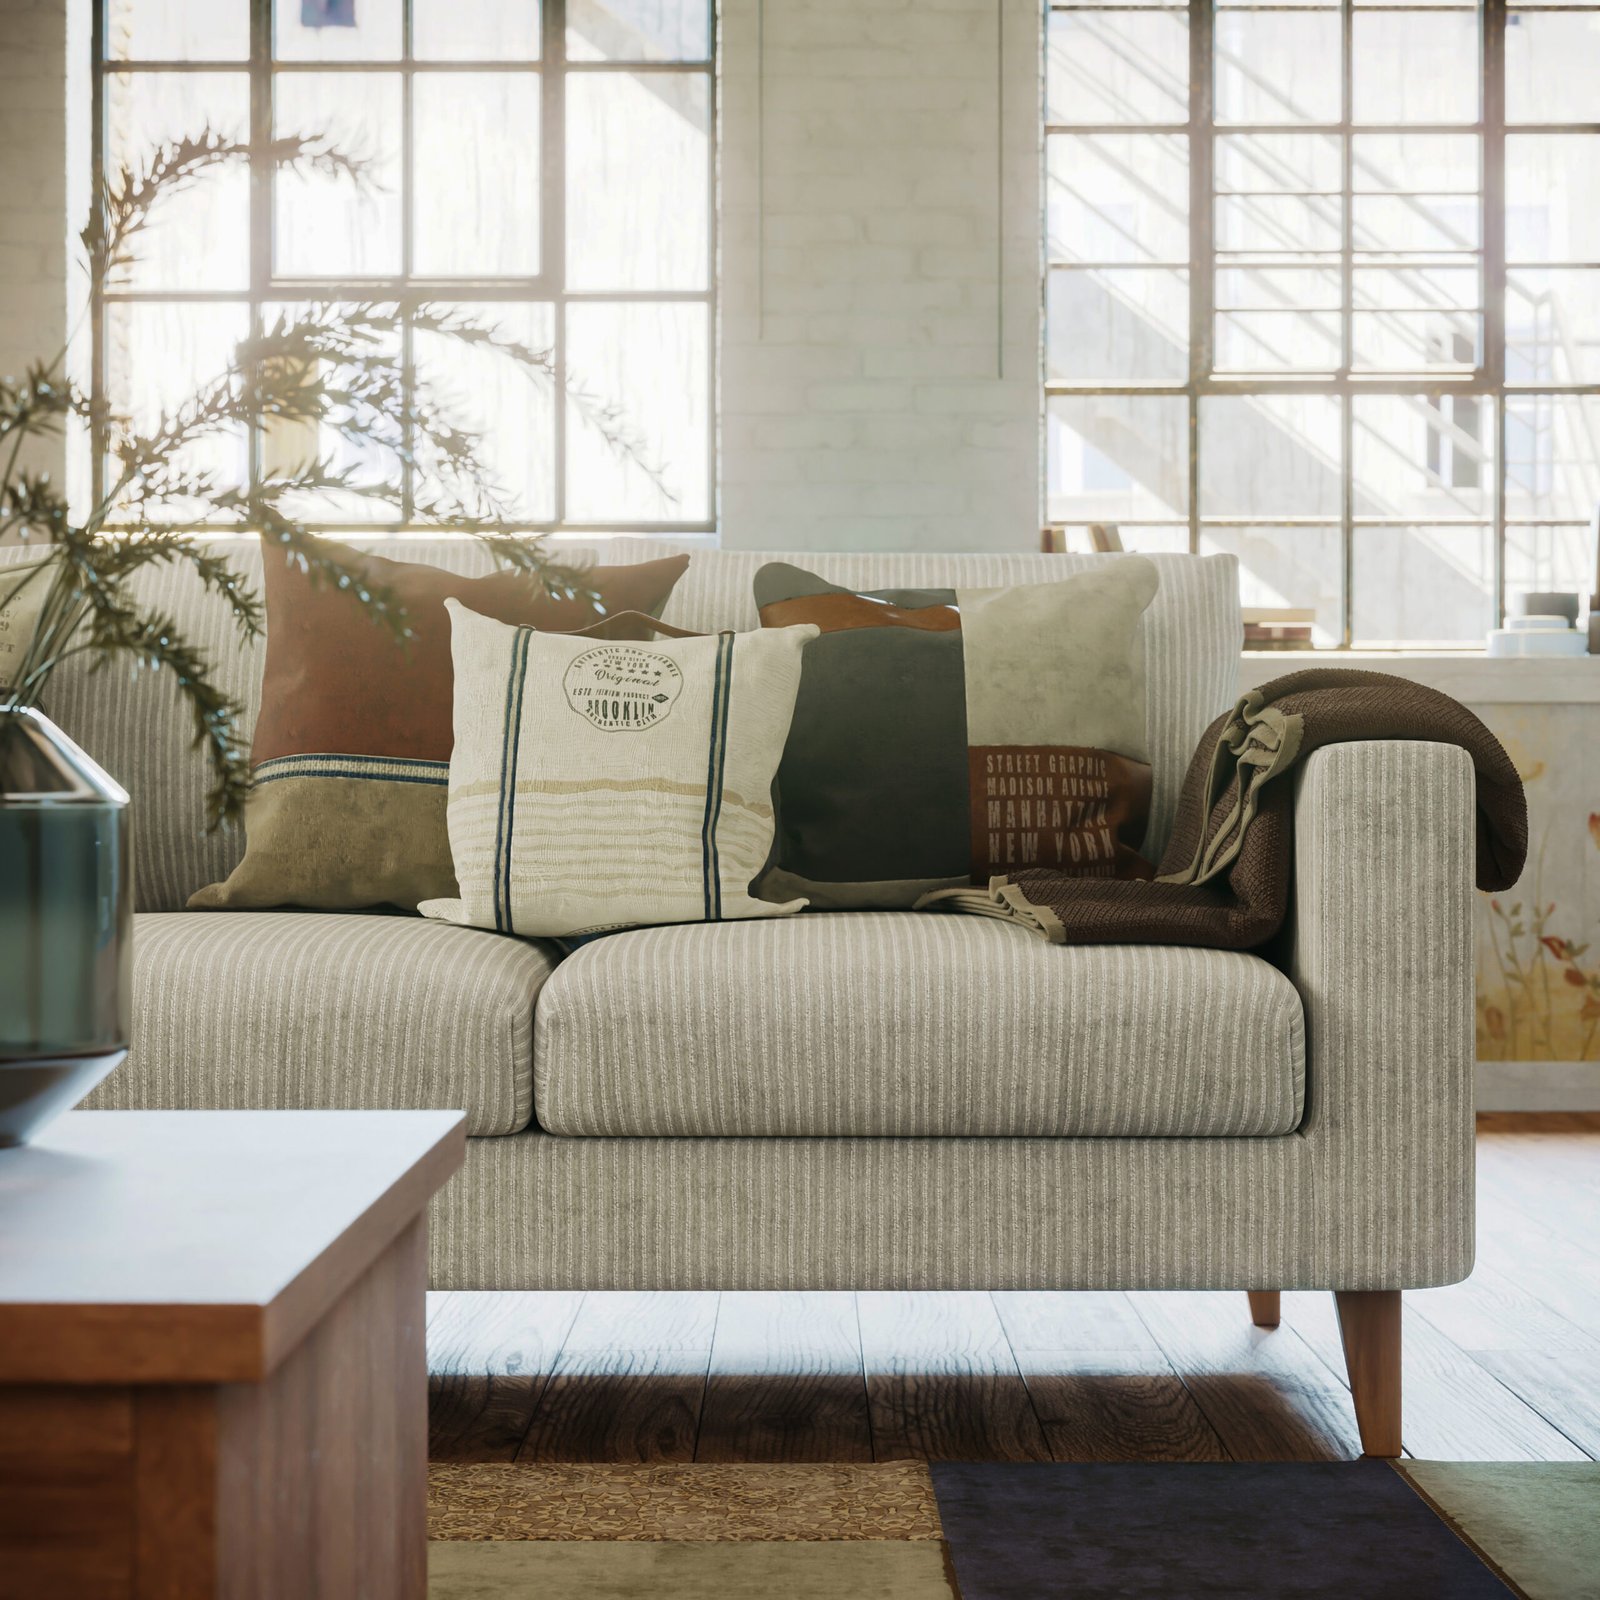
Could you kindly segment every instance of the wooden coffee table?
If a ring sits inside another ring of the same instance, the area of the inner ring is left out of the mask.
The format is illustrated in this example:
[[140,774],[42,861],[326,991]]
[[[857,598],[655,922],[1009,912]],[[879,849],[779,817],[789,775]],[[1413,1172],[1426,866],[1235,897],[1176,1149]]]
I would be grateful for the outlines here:
[[75,1112],[60,1118],[33,1145],[0,1151],[0,1597],[11,1600],[248,1596],[255,1600],[422,1600],[426,1592],[426,1204],[464,1159],[463,1118],[456,1112]]

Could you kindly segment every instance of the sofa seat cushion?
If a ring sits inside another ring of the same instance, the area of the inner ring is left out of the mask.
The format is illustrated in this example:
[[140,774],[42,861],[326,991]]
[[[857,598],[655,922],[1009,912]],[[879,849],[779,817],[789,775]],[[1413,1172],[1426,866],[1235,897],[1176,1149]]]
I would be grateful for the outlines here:
[[135,916],[130,1061],[109,1077],[87,1104],[108,1108],[457,1108],[465,1111],[469,1135],[509,1134],[526,1127],[531,1117],[533,1016],[536,997],[555,966],[552,947],[401,915],[294,912],[181,912]]
[[1305,1063],[1303,1014],[1297,992],[1282,973],[1254,955],[1208,950],[1126,946],[1057,947],[995,922],[946,914],[803,913],[792,920],[633,930],[584,944],[561,965],[540,996],[535,1023],[535,1121],[552,1134],[604,1136],[1266,1136],[1290,1133],[1301,1119]]

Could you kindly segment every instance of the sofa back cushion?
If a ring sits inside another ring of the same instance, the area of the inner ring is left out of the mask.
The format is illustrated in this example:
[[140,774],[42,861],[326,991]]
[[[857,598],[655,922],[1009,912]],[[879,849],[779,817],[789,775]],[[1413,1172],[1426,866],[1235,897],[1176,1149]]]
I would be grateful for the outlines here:
[[[80,656],[55,673],[44,704],[47,712],[128,790],[133,799],[132,828],[136,904],[142,911],[180,909],[196,888],[225,879],[244,853],[242,829],[205,832],[206,795],[211,782],[203,752],[194,746],[192,721],[169,677],[134,672],[120,662],[98,673]],[[1236,696],[1242,634],[1235,558],[1156,555],[1161,584],[1145,618],[1148,731],[1153,770],[1152,817],[1145,848],[1157,858],[1165,846],[1184,770],[1200,733]],[[663,615],[664,621],[699,632],[759,627],[753,588],[755,571],[770,561],[788,560],[846,588],[977,588],[1056,580],[1116,556],[1091,555],[830,554],[696,550]],[[139,597],[171,617],[179,630],[217,663],[216,677],[246,708],[246,732],[254,725],[265,644],[241,645],[222,604],[204,594],[186,566],[145,568],[134,581]],[[474,575],[492,570],[491,555],[471,539],[407,538],[372,542],[386,554]],[[562,545],[564,559],[591,557],[614,565],[659,558],[683,547],[647,539],[615,539],[598,548]],[[259,585],[262,558],[254,540],[228,540],[221,545],[244,577]],[[36,556],[34,547],[0,549],[0,566]]]

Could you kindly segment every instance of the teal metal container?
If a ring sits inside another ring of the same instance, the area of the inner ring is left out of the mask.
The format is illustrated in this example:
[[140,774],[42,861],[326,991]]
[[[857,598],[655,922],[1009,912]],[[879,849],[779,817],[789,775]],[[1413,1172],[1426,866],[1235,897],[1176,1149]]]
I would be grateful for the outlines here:
[[75,1104],[124,1059],[127,1052],[132,893],[127,793],[39,710],[0,708],[0,1145],[21,1143],[53,1116]]

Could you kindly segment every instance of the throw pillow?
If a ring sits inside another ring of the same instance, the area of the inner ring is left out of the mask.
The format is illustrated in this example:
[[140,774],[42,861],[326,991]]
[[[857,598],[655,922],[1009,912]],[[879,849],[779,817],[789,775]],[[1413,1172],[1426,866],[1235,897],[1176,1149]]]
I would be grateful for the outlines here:
[[770,916],[802,909],[800,898],[779,905],[750,896],[750,887],[769,859],[773,835],[772,783],[790,724],[805,645],[818,629],[796,627],[625,644],[545,635],[486,618],[453,600],[446,603],[452,620],[455,669],[455,745],[450,765],[448,825],[460,896],[424,901],[423,915],[524,935],[563,936],[625,926]]
[[[412,637],[403,646],[344,592],[316,584],[296,566],[268,557],[262,573],[268,632],[261,700],[252,746],[254,789],[245,805],[246,854],[225,882],[198,890],[187,903],[197,909],[248,909],[290,904],[321,909],[356,909],[386,904],[413,910],[422,899],[453,895],[456,890],[446,827],[446,789],[452,741],[452,669],[446,600],[457,599],[506,622],[557,630],[577,629],[596,618],[591,601],[550,599],[524,576],[507,570],[471,579],[441,569],[336,547],[343,559],[361,566],[370,582],[390,589],[406,610]],[[689,561],[682,555],[633,565],[589,568],[584,581],[601,595],[607,613],[660,611]],[[615,617],[626,638],[647,638],[646,619]]]
[[781,900],[804,894],[817,908],[909,907],[930,890],[987,882],[992,875],[1038,864],[1090,876],[1147,877],[1152,868],[1138,853],[1148,823],[1150,775],[1146,728],[1142,616],[1158,588],[1157,568],[1143,557],[1129,557],[1053,582],[1004,589],[853,592],[791,565],[772,562],[757,573],[754,592],[764,627],[814,623],[823,634],[808,652],[789,740],[779,772],[777,857],[760,890]]

